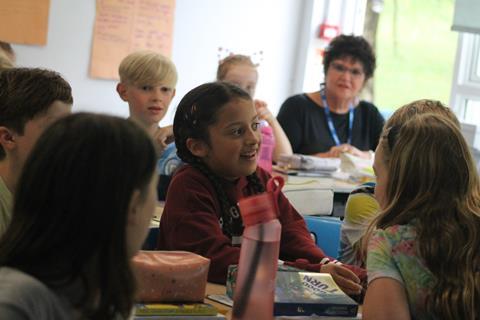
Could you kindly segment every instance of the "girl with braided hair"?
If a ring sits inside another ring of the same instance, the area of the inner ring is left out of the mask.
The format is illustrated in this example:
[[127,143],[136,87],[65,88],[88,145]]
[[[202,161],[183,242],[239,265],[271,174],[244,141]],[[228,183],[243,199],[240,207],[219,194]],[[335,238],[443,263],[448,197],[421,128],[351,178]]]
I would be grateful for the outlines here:
[[[268,173],[257,166],[257,155],[260,143],[259,120],[252,99],[249,94],[237,86],[222,82],[202,84],[187,93],[180,103],[175,114],[173,130],[179,157],[186,163],[174,176],[170,185],[160,226],[158,249],[165,250],[184,250],[194,252],[211,259],[208,281],[225,284],[228,265],[238,264],[243,226],[237,203],[241,199],[250,195],[264,192],[265,183],[270,177]],[[328,258],[313,242],[303,219],[282,193],[278,198],[279,218],[282,228],[279,258],[289,265],[312,271],[330,273],[341,288],[349,294],[359,294],[362,288],[359,283],[364,271],[360,269],[342,265]]]
[[[237,85],[249,93],[252,98],[254,98],[259,75],[257,70],[258,64],[255,64],[249,56],[238,54],[231,54],[219,61],[217,72],[217,81],[225,81]],[[289,140],[278,121],[269,109],[266,102],[258,99],[253,99],[254,103],[259,119],[265,121],[272,129],[275,140],[275,146],[273,152],[273,160],[277,162],[282,154],[285,155],[292,155],[293,151]]]

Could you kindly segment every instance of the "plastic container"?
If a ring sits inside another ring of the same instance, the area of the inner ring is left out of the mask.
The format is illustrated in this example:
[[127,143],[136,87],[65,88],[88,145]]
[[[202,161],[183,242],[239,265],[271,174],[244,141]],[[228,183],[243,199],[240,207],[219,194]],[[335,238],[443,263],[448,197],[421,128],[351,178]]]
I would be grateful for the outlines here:
[[245,227],[243,235],[234,300],[232,315],[232,319],[244,319],[269,320],[273,319],[273,311],[276,275],[279,253],[281,230],[281,225],[277,218],[278,214],[277,198],[284,183],[282,177],[274,177],[267,182],[267,192],[240,200],[239,205]]
[[273,134],[273,130],[268,124],[264,124],[261,128],[261,143],[259,153],[258,161],[258,165],[265,170],[271,173],[272,171],[273,152],[275,147],[275,139]]

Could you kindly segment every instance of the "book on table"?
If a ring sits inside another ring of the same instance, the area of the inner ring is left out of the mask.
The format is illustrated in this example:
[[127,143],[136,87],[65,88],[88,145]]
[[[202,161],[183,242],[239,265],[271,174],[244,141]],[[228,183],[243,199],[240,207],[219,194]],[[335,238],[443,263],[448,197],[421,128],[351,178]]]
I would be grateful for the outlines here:
[[303,272],[286,272],[278,271],[277,274],[275,294],[274,313],[277,316],[308,316],[312,315],[323,316],[332,316],[355,317],[358,311],[358,304],[341,290],[335,282],[330,274],[323,273]]
[[[275,316],[304,316],[353,317],[357,316],[358,308],[358,304],[340,289],[330,274],[325,273],[305,272],[299,269],[280,264],[278,267],[275,286],[274,313]],[[228,270],[226,295],[207,295],[209,299],[228,305],[234,305],[232,300],[236,285],[237,265],[231,265]]]
[[183,315],[194,316],[216,316],[218,313],[218,309],[214,306],[210,304],[206,303],[150,303],[144,304],[138,303],[140,304],[136,304],[135,316],[179,316]]

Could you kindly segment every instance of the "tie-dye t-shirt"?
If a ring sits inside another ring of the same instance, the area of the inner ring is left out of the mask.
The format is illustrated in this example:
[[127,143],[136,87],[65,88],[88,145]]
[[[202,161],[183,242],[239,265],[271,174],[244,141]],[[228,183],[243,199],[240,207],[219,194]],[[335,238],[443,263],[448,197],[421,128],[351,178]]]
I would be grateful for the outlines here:
[[415,243],[416,235],[414,227],[410,225],[395,225],[382,230],[380,229],[375,231],[369,243],[368,249],[367,264],[368,279],[369,283],[378,278],[392,278],[402,283],[405,288],[412,318],[419,319],[424,318],[424,305],[426,295],[433,285],[434,277],[426,267],[423,261],[419,256],[415,247]]

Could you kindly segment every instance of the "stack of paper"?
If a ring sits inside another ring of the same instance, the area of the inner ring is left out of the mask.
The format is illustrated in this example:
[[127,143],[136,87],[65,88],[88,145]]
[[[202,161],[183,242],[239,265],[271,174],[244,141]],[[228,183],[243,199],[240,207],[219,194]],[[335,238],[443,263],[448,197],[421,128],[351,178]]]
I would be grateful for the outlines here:
[[279,167],[296,170],[310,171],[327,173],[331,173],[337,171],[340,167],[340,159],[336,158],[321,158],[312,156],[297,154],[291,155],[281,155],[278,163]]
[[350,178],[359,182],[363,182],[365,180],[370,180],[375,178],[372,166],[373,166],[373,157],[370,159],[363,159],[348,153],[344,153],[340,155],[341,163],[340,167],[341,171],[349,174]]

